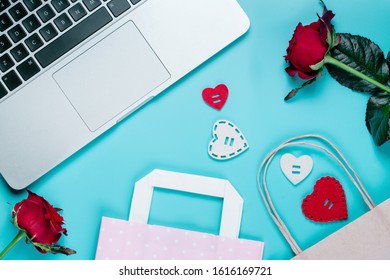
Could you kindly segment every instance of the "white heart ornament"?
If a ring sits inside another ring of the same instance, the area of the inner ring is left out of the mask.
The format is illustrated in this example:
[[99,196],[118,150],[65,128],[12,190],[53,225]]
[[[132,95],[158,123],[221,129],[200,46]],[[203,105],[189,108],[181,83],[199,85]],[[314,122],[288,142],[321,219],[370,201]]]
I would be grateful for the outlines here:
[[296,185],[303,181],[311,172],[313,167],[313,160],[309,155],[304,155],[298,158],[291,154],[287,153],[281,157],[280,162],[280,167],[282,171],[287,178],[292,184]]
[[213,126],[213,138],[210,142],[208,148],[208,154],[213,158],[219,160],[227,160],[237,156],[246,151],[249,147],[248,143],[246,139],[243,134],[236,125],[229,121],[225,120],[220,120],[215,122]]

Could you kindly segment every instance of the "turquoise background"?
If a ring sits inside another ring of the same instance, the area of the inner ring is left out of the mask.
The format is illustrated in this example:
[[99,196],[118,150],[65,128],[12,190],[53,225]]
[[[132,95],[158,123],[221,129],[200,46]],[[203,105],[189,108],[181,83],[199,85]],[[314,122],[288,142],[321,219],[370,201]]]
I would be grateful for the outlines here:
[[[134,183],[155,168],[229,179],[244,199],[244,206],[240,237],[265,241],[264,259],[289,259],[294,255],[276,227],[268,216],[256,188],[256,175],[260,162],[270,150],[289,137],[309,133],[318,133],[334,141],[342,150],[360,175],[375,202],[379,203],[390,197],[390,143],[379,148],[375,146],[365,126],[365,113],[368,96],[350,91],[333,80],[327,72],[317,83],[306,88],[289,104],[282,100],[289,90],[299,85],[301,81],[289,77],[284,71],[286,65],[283,58],[289,41],[298,22],[308,24],[317,20],[316,13],[322,13],[322,7],[317,0],[239,0],[251,21],[251,28],[246,35],[167,90],[156,99],[72,157],[30,187],[31,190],[43,196],[55,206],[62,208],[69,236],[61,238],[59,243],[77,250],[77,254],[69,257],[58,255],[43,255],[21,242],[7,255],[6,259],[94,259],[101,217],[105,216],[127,220]],[[367,209],[358,193],[338,166],[323,154],[310,150],[296,148],[289,150],[297,156],[307,153],[314,158],[315,164],[312,174],[296,188],[289,183],[279,170],[277,157],[270,169],[269,184],[276,206],[302,248],[307,248],[363,214]],[[218,233],[223,200],[160,190],[155,193],[149,222],[163,225],[213,233]],[[328,0],[326,5],[337,14],[333,22],[337,31],[363,35],[373,40],[387,53],[390,49],[390,2],[386,0],[365,1],[361,0],[344,1]],[[324,224],[316,224],[306,219],[301,212],[300,205],[304,197],[311,192],[315,181],[326,174],[340,179],[346,191],[349,214],[347,221]],[[220,119],[227,119],[238,125],[245,135],[251,148],[239,157],[225,162],[217,162],[208,156],[207,149],[213,123]],[[28,196],[26,192],[13,192],[0,178],[0,250],[18,233],[10,222],[12,205]],[[206,106],[201,97],[204,87],[212,87],[224,82],[230,89],[229,99],[221,112]]]

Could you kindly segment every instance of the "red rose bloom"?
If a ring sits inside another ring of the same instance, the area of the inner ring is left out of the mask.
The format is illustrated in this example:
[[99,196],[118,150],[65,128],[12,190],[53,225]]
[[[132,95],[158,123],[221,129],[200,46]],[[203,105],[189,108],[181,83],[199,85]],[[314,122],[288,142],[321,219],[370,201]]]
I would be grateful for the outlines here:
[[[28,239],[30,239],[33,244],[42,244],[50,247],[57,243],[62,233],[67,235],[66,229],[62,227],[64,220],[62,216],[58,213],[59,209],[56,209],[46,201],[43,197],[39,196],[29,190],[28,198],[16,204],[12,212],[12,216],[14,220],[14,224],[22,231],[26,232]],[[39,247],[35,246],[40,253],[46,253],[46,251]]]
[[304,26],[300,22],[295,30],[292,38],[290,41],[285,58],[290,64],[290,66],[286,68],[287,73],[291,76],[298,74],[300,78],[307,80],[315,77],[319,72],[319,70],[314,70],[310,67],[321,62],[324,58],[331,46],[329,45],[332,40],[333,32],[333,28],[330,22],[335,15],[331,11],[327,11],[325,7],[323,16],[316,22],[311,23],[310,25]]

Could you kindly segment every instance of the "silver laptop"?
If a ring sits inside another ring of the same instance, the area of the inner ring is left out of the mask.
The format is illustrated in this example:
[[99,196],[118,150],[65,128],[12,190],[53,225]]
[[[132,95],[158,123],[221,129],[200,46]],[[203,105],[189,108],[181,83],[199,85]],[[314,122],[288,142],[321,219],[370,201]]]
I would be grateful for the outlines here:
[[132,113],[196,67],[246,32],[249,27],[249,20],[236,0],[52,0],[0,0],[0,173],[13,189],[23,189],[97,137]]

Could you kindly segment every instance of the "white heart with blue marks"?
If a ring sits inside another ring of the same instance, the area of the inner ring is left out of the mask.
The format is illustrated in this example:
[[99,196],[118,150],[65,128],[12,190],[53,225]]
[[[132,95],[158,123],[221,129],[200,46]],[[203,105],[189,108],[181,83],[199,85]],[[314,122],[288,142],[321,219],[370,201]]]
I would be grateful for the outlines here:
[[227,160],[237,156],[243,153],[249,148],[249,144],[243,134],[237,126],[233,123],[229,121],[225,120],[218,120],[213,126],[213,137],[209,144],[208,149],[208,154],[213,158],[219,160]]
[[303,181],[311,172],[313,168],[313,160],[310,156],[306,155],[300,156],[301,157],[296,157],[290,153],[286,153],[281,157],[280,162],[280,167],[283,173],[290,182],[294,185],[296,185]]

